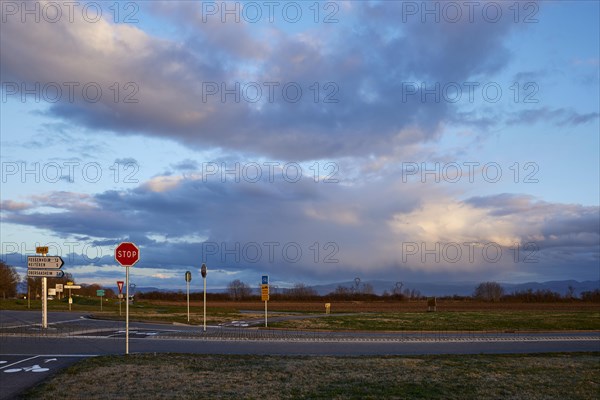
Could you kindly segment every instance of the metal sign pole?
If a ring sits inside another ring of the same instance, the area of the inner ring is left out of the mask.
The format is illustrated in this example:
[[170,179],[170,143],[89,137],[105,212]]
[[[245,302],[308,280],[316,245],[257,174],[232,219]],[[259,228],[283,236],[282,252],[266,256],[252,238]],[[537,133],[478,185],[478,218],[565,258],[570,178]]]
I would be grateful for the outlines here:
[[126,266],[126,354],[129,354],[129,268],[130,267]]
[[42,306],[42,328],[46,329],[47,327],[47,277],[43,277],[42,284],[42,299],[43,297]]
[[267,303],[269,302],[265,301],[265,327],[267,327]]
[[203,280],[203,319],[204,323],[203,327],[203,331],[206,332],[206,277],[204,277]]
[[189,281],[186,282],[187,292],[187,320],[189,323],[190,319],[190,311],[189,294],[189,285],[190,287]]
[[71,309],[72,299],[71,288],[69,288],[69,311],[71,311]]
[[102,306],[103,308],[102,301],[102,296],[100,296],[100,304],[101,308],[100,306],[101,310],[102,312]]

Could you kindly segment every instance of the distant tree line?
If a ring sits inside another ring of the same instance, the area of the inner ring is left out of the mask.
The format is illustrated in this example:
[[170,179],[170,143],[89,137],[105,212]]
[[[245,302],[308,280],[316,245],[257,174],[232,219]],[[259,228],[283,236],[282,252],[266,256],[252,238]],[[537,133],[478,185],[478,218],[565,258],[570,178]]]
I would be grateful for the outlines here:
[[[426,299],[418,289],[405,288],[403,282],[396,282],[394,286],[380,295],[375,294],[373,286],[369,283],[361,283],[360,278],[355,278],[353,285],[347,286],[339,285],[334,291],[324,295],[319,295],[315,289],[303,283],[296,283],[292,288],[280,288],[271,284],[270,300],[304,301],[413,301]],[[546,289],[529,290],[518,290],[508,294],[499,283],[487,281],[479,284],[475,287],[472,296],[437,296],[441,300],[474,300],[490,302],[566,302],[571,301],[600,302],[600,288],[589,291],[581,291],[578,296],[573,287],[569,286],[565,293],[560,293]],[[236,301],[253,300],[260,300],[260,288],[252,288],[249,284],[237,279],[230,282],[225,293],[207,293],[207,299],[214,301],[221,301],[232,300]],[[18,284],[21,278],[13,267],[0,260],[0,298],[13,298],[17,296]],[[138,299],[173,301],[185,301],[186,293],[180,290],[175,292],[156,291],[134,294]],[[25,277],[23,280],[27,285],[29,296],[34,299],[41,298],[42,278]],[[73,295],[96,297],[96,291],[103,288],[100,284],[81,284],[81,289],[73,290]],[[67,273],[63,278],[48,278],[48,288],[53,288],[59,283],[75,282],[71,274]],[[199,301],[203,299],[203,292],[194,292],[189,294],[192,301]],[[116,297],[116,292],[112,289],[105,289],[105,296],[111,298]],[[69,294],[65,289],[63,297]]]

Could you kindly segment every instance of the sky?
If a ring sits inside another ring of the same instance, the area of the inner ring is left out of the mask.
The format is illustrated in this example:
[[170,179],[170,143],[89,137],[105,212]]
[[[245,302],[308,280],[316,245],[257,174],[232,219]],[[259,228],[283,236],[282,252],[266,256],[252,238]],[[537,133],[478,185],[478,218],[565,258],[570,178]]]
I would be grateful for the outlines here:
[[114,249],[119,242],[132,241],[140,247],[140,261],[129,271],[136,286],[176,290],[185,288],[184,271],[192,271],[192,284],[201,287],[200,266],[206,262],[208,287],[223,287],[236,278],[257,287],[263,274],[269,275],[271,284],[285,288],[300,282],[311,285],[355,279],[424,282],[598,280],[600,273],[600,7],[598,1],[442,2],[383,1],[267,2],[134,1],[24,2],[2,1],[0,33],[1,258],[26,276],[26,257],[39,245],[49,245],[51,255],[60,255],[76,282],[114,286],[126,273],[114,260]]

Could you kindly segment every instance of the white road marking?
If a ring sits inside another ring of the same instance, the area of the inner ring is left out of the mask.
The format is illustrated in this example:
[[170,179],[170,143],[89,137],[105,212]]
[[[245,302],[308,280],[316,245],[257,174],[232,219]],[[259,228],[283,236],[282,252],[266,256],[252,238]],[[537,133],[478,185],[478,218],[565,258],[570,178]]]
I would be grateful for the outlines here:
[[39,357],[37,354],[36,356],[35,356],[18,361],[11,364],[9,364],[3,367],[0,367],[0,371],[1,370],[20,363],[23,362],[27,361],[32,360]]

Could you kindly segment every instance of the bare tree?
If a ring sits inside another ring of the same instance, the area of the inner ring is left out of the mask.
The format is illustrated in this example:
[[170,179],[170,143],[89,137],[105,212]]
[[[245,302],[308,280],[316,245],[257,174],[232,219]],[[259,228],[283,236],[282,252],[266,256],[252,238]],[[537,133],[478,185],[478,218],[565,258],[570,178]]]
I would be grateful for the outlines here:
[[20,280],[20,278],[14,267],[8,265],[2,261],[0,261],[0,293],[2,293],[2,297],[5,299],[8,297],[16,297],[17,293],[17,285]]
[[306,285],[303,283],[298,283],[292,288],[287,291],[290,297],[301,299],[306,299],[318,296],[318,294],[315,289]]
[[373,285],[369,283],[364,283],[363,285],[362,294],[371,295],[375,294],[374,290]]
[[251,287],[247,284],[237,279],[229,283],[228,288],[228,292],[232,300],[241,300],[247,298],[251,295],[252,291]]
[[474,293],[474,297],[480,300],[487,301],[499,301],[504,294],[504,289],[499,283],[495,282],[483,282],[478,285],[475,289]]

